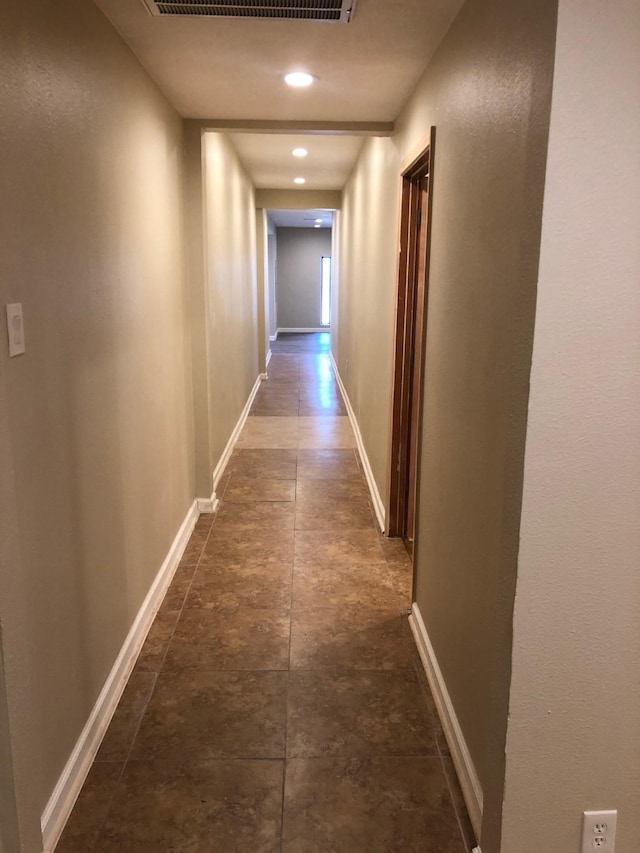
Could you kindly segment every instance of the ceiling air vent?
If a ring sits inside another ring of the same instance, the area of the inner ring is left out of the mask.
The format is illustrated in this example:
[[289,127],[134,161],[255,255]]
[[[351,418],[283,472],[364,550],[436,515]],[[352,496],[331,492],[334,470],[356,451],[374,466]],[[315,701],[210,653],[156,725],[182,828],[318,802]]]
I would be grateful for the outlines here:
[[190,16],[227,18],[304,20],[348,23],[352,16],[356,0],[165,0],[141,0],[153,16]]

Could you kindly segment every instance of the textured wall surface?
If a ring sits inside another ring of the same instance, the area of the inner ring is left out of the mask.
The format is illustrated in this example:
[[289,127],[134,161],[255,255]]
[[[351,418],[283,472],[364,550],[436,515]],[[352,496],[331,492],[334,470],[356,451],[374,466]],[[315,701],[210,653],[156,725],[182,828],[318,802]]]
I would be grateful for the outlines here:
[[323,256],[331,256],[331,229],[285,228],[277,228],[277,268],[276,272],[277,292],[278,328],[315,328],[321,325],[321,298],[320,294],[321,272],[321,260]]
[[[61,6],[37,0],[8,0],[0,33],[0,197],[0,302],[21,302],[24,309],[27,353],[8,361],[5,334],[1,332],[8,435],[1,429],[3,469],[14,473],[20,563],[8,566],[0,604],[6,662],[28,661],[28,691],[7,678],[9,709],[28,721],[31,747],[21,746],[15,773],[29,784],[18,793],[42,811],[80,733],[135,616],[194,496],[190,390],[181,229],[182,123],[94,4],[72,0]],[[13,630],[14,613],[23,618],[19,634]]]
[[513,664],[502,853],[537,853],[540,814],[553,829],[554,850],[579,851],[582,810],[616,807],[619,811],[617,853],[635,853],[639,849],[640,733],[640,278],[640,6],[631,0],[606,5],[596,0],[561,0],[544,209],[523,500],[520,558],[515,612]]
[[396,287],[398,186],[400,164],[396,145],[391,138],[370,138],[365,141],[356,167],[344,191],[339,225],[340,259],[337,308],[339,317],[338,328],[333,330],[333,352],[357,419],[380,494],[386,499],[388,473],[389,419],[393,358]]
[[399,117],[393,139],[368,141],[344,194],[338,363],[360,423],[378,485],[386,493],[397,246],[397,204],[400,162],[407,162],[427,145],[431,124],[437,127],[435,159],[431,269],[425,373],[425,401],[417,546],[417,600],[484,791],[483,853],[497,853],[499,848],[505,741],[510,674],[511,623],[515,582],[527,402],[557,6],[555,1],[511,3],[507,0],[467,0]]
[[212,473],[221,456],[242,411],[258,375],[257,297],[256,270],[256,212],[254,190],[225,134],[209,132],[204,135],[204,178],[206,208],[205,237],[206,277],[207,349],[210,466]]

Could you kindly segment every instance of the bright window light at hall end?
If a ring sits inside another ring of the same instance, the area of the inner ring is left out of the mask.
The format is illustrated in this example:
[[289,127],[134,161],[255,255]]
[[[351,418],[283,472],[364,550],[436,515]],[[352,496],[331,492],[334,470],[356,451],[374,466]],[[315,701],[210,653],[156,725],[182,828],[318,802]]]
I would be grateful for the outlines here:
[[284,79],[287,84],[295,88],[304,88],[309,86],[313,83],[314,79],[312,75],[306,72],[300,71],[294,71],[285,75]]
[[294,156],[300,158],[306,157],[308,154],[308,150],[302,147],[299,147],[292,150],[293,157]]
[[306,183],[306,179],[303,177],[298,177],[294,178],[294,183],[299,185],[304,184]]

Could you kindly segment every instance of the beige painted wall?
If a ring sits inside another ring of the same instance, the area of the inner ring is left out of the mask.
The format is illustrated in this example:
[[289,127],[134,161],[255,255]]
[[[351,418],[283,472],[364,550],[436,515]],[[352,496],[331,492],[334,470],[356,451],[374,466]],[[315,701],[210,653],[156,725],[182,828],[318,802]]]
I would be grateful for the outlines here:
[[511,3],[506,0],[467,0],[396,123],[397,132],[391,140],[369,140],[344,194],[343,206],[338,364],[357,415],[379,489],[386,497],[397,245],[397,210],[399,163],[418,153],[427,142],[431,124],[436,126],[431,274],[425,374],[425,404],[417,544],[417,600],[484,792],[483,853],[498,852],[510,669],[511,623],[515,582],[524,441],[556,16],[555,1]]
[[258,376],[258,343],[256,257],[256,206],[253,186],[243,169],[231,144],[224,134],[209,132],[204,135],[204,164],[206,290],[208,393],[210,466],[212,474],[221,457]]
[[366,138],[358,163],[343,193],[342,208],[337,227],[340,250],[338,257],[339,269],[338,299],[334,301],[339,317],[337,329],[333,329],[332,350],[356,416],[378,488],[384,500],[388,487],[388,451],[394,335],[393,323],[396,290],[398,179],[400,164],[397,146],[394,139],[382,138]]
[[640,6],[632,0],[606,5],[596,0],[561,0],[545,197],[527,441],[516,608],[502,853],[534,853],[540,849],[535,837],[541,814],[553,830],[554,850],[579,851],[582,810],[618,808],[619,820],[616,853],[635,853],[639,849],[640,733],[640,521],[640,148]]
[[[6,659],[27,664],[20,683],[7,679],[9,711],[28,724],[31,747],[16,733],[18,747],[14,759],[20,804],[30,821],[24,850],[35,851],[33,816],[42,812],[139,608],[192,501],[194,492],[190,389],[181,232],[182,123],[93,3],[71,0],[61,7],[32,0],[9,0],[0,35],[0,162],[0,302],[22,301],[25,316],[27,353],[8,361],[5,332],[0,332],[8,430],[0,429],[3,472],[13,470],[18,541],[12,545],[21,560],[0,569],[0,610]],[[4,537],[11,520],[0,514]]]
[[331,256],[332,247],[331,238],[331,229],[287,228],[277,228],[277,264],[276,281],[278,314],[277,323],[279,328],[316,328],[321,326],[321,300],[320,289],[322,256]]

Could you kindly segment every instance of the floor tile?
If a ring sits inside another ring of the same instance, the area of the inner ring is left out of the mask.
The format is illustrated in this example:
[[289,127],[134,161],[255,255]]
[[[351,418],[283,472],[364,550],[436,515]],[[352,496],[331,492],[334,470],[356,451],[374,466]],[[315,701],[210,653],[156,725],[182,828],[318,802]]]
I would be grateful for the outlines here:
[[[251,481],[230,479],[225,495],[225,502],[263,501],[268,502],[289,502],[294,500],[296,495],[296,483],[295,479],[286,480],[282,479],[256,479]],[[236,511],[241,516],[243,512],[239,507]]]
[[353,450],[320,449],[312,450],[299,449],[297,453],[298,464],[297,469],[297,475],[299,479],[362,480],[363,476]]
[[135,670],[131,675],[96,757],[96,761],[125,761],[128,756],[155,685],[158,673]]
[[186,762],[136,761],[127,764],[114,801],[102,829],[96,849],[102,853],[158,853],[165,850],[180,853],[212,853],[216,851],[235,853],[276,853],[279,849],[283,765],[281,761],[234,760]]
[[[263,504],[254,504],[252,511],[258,516],[264,511],[265,523],[260,525],[254,520],[250,523],[236,524],[231,517],[228,524],[224,524],[226,507],[221,507],[221,518],[220,525],[212,535],[202,556],[200,565],[217,566],[221,567],[245,564],[249,562],[256,564],[275,564],[292,563],[294,546],[293,517],[293,507],[289,504]],[[286,506],[289,520],[279,522],[274,530],[266,519],[277,517],[272,508],[277,506]]]
[[236,613],[227,615],[203,610],[185,609],[177,625],[164,662],[164,671],[205,670],[282,670],[288,669],[289,640],[290,628],[288,613],[273,609],[244,609]]
[[369,499],[369,492],[366,484],[363,479],[325,479],[315,478],[305,479],[302,474],[298,474],[296,489],[296,500],[317,501],[329,501],[344,500],[367,503]]
[[273,479],[283,479],[288,480],[295,479],[297,471],[297,450],[267,449],[238,449],[233,453],[226,470],[229,475],[233,476],[234,480]]
[[254,448],[280,449],[296,448],[298,437],[298,417],[270,417],[251,417],[246,423],[236,445],[238,449]]
[[363,530],[335,533],[320,531],[298,531],[295,535],[294,561],[296,566],[348,565],[355,563],[380,562],[383,557],[378,535],[373,528],[369,530]]
[[464,840],[465,849],[472,850],[478,842],[468,815],[462,792],[457,777],[452,759],[448,756],[443,756],[442,761],[456,812],[462,836]]
[[197,759],[246,758],[284,758],[287,684],[287,672],[191,672],[187,673],[161,673],[134,743],[131,759],[155,759],[180,760],[192,757]]
[[[215,550],[217,542],[225,532],[229,533],[233,530],[253,531],[254,535],[261,536],[258,530],[265,528],[270,531],[291,531],[293,527],[295,511],[292,501],[231,501],[226,498],[221,502],[218,512],[218,517],[203,553],[205,557],[211,550]],[[276,481],[292,484],[295,491],[295,481]],[[292,488],[288,485],[287,492]]]
[[307,563],[300,566],[294,566],[292,600],[294,608],[312,609],[315,603],[321,602],[323,606],[332,605],[337,608],[348,607],[380,607],[386,604],[409,609],[411,600],[411,579],[395,567],[389,566],[385,561],[332,566],[311,566]]
[[372,510],[366,498],[354,499],[327,498],[321,499],[313,499],[302,498],[296,499],[295,530],[325,530],[329,532],[337,532],[374,529],[375,521]]
[[60,839],[56,847],[56,853],[85,853],[93,848],[102,825],[106,817],[124,766],[124,762],[99,762],[92,766]]
[[466,853],[458,828],[455,813],[442,767],[436,756],[349,759],[294,759],[287,762],[282,850],[288,853],[390,853],[394,851],[405,853]]
[[337,671],[291,672],[287,724],[287,758],[334,756],[349,757],[380,755],[437,755],[434,732],[415,673],[409,669],[396,671],[350,672]]
[[196,608],[214,611],[220,614],[233,614],[244,608],[253,609],[277,609],[281,612],[287,612],[290,604],[292,583],[290,566],[266,566],[246,564],[232,569],[217,569],[204,566],[197,574],[185,603],[185,608]]
[[290,662],[291,669],[350,669],[363,670],[408,668],[413,666],[415,645],[408,624],[407,617],[388,607],[377,610],[354,607],[328,607],[318,606],[313,609],[293,609],[291,620],[291,639]]
[[161,668],[168,646],[179,617],[180,611],[159,611],[151,627],[136,663],[136,670],[158,672]]

